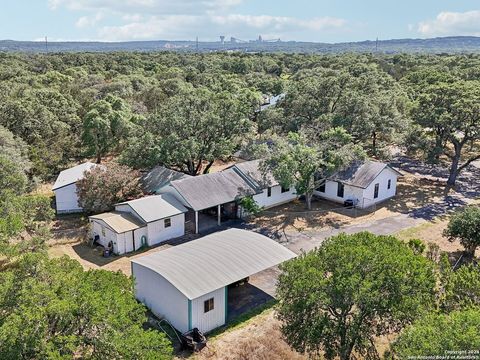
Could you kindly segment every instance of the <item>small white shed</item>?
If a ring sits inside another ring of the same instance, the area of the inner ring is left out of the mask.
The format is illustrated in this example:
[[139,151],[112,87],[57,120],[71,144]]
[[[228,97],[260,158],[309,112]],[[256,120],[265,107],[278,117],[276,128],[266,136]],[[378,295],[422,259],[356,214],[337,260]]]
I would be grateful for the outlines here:
[[137,250],[143,245],[146,245],[147,225],[130,214],[118,212],[110,212],[92,216],[89,217],[91,225],[92,238],[97,239],[98,243],[108,249],[110,242],[112,245],[114,254],[120,255]]
[[197,327],[201,332],[208,332],[226,323],[228,312],[228,285],[293,258],[295,254],[275,241],[257,233],[238,229],[231,229],[212,234],[196,240],[132,260],[132,274],[134,278],[136,298],[147,306],[158,317],[167,319],[182,333]]
[[366,208],[386,200],[396,195],[397,181],[398,176],[402,174],[385,163],[373,161],[367,161],[360,163],[355,163],[347,169],[339,172],[327,179],[314,193],[317,196],[336,202],[343,204],[346,200],[351,200],[358,208]]
[[97,237],[100,244],[106,248],[111,240],[115,254],[119,255],[137,250],[142,246],[152,246],[171,239],[180,237],[185,234],[185,218],[184,213],[188,210],[169,194],[161,195],[149,196],[135,200],[129,201],[115,205],[115,211],[92,216],[89,217],[91,225],[92,237]]
[[91,162],[87,162],[71,168],[61,171],[55,182],[52,189],[55,194],[56,208],[57,214],[81,212],[84,211],[78,202],[77,187],[76,183],[83,178],[85,172],[90,170],[97,165]]
[[115,205],[116,211],[129,213],[136,218],[146,224],[146,245],[151,246],[156,245],[162,242],[185,235],[185,214],[188,210],[173,196],[169,194],[149,196]]

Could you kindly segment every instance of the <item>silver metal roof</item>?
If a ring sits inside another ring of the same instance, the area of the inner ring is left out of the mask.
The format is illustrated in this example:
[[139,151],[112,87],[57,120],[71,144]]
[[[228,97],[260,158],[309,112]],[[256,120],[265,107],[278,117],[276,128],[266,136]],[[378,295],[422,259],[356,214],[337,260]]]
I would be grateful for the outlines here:
[[134,210],[135,213],[148,223],[180,214],[189,211],[175,198],[169,194],[164,194],[158,195],[149,196],[138,199],[117,204],[118,205],[127,205]]
[[162,276],[189,299],[194,299],[288,260],[297,257],[294,253],[278,243],[260,234],[246,230],[234,229],[224,230],[159,252],[134,259],[133,263],[146,267]]
[[337,173],[330,177],[330,180],[338,181],[344,184],[353,186],[366,189],[384,169],[388,168],[395,172],[399,175],[402,175],[398,171],[392,168],[387,164],[381,162],[371,161],[367,161],[365,162],[358,162],[353,164],[348,168],[344,170]]
[[140,181],[142,185],[143,189],[146,193],[153,193],[162,187],[166,185],[171,181],[190,177],[190,175],[167,168],[163,166],[157,166],[143,176]]
[[279,185],[278,181],[274,177],[270,172],[263,174],[261,167],[261,160],[253,160],[237,163],[230,168],[238,170],[239,174],[245,177],[254,183],[258,187],[264,189],[264,188]]
[[96,215],[89,216],[90,219],[95,220],[101,220],[104,222],[117,233],[121,234],[122,233],[140,228],[146,225],[140,221],[135,217],[129,213],[115,212],[109,212]]
[[53,184],[52,191],[68,185],[75,183],[80,180],[84,178],[84,172],[89,170],[98,165],[90,162],[84,163],[71,168],[61,171],[56,180],[54,186]]
[[202,175],[173,181],[169,184],[180,194],[193,210],[197,211],[210,208],[222,204],[228,203],[249,195],[253,195],[259,192],[252,184],[250,184],[233,169]]

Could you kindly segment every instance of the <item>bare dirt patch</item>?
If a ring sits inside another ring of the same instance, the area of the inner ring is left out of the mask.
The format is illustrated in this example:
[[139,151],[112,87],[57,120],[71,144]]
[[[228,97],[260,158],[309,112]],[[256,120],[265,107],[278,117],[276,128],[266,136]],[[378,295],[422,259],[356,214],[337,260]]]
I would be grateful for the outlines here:
[[240,326],[209,340],[208,347],[198,354],[192,357],[196,360],[216,359],[233,360],[247,359],[266,360],[275,360],[290,359],[295,360],[306,359],[308,358],[293,351],[289,346],[282,338],[279,321],[275,319],[273,310],[268,310]]
[[445,187],[441,182],[429,180],[409,173],[398,179],[397,193],[395,197],[377,205],[373,208],[367,210],[353,209],[346,209],[340,204],[317,198],[312,203],[312,211],[306,209],[304,201],[297,200],[274,208],[268,209],[259,214],[255,219],[251,220],[252,226],[268,229],[273,233],[280,234],[284,232],[294,231],[298,232],[334,228],[362,223],[366,221],[380,220],[396,215],[408,213],[434,203],[442,202],[445,197]]

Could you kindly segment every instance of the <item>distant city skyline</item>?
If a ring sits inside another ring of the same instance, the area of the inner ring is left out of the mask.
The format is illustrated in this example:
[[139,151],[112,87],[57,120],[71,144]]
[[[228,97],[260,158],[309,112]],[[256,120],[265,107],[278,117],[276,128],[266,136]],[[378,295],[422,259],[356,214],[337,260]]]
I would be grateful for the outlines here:
[[293,1],[213,0],[122,0],[53,0],[21,1],[5,1],[0,10],[0,39],[25,40],[43,40],[46,35],[50,41],[120,41],[143,40],[194,40],[198,35],[199,41],[219,41],[222,34],[228,40],[233,37],[245,40],[257,39],[260,34],[264,40],[280,38],[285,41],[342,42],[380,39],[413,38],[466,35],[480,36],[480,5],[478,1],[459,0],[455,1],[424,0],[395,2],[375,0],[314,1],[300,0]]

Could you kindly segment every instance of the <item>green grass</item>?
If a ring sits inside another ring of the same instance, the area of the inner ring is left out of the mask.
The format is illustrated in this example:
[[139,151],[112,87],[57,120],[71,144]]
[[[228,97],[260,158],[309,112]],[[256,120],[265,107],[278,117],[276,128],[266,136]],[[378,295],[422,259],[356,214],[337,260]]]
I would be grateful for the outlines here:
[[426,222],[414,227],[408,228],[400,231],[395,234],[395,236],[404,241],[409,240],[414,238],[418,238],[418,234],[422,231],[423,231],[434,225],[434,223],[428,222]]

